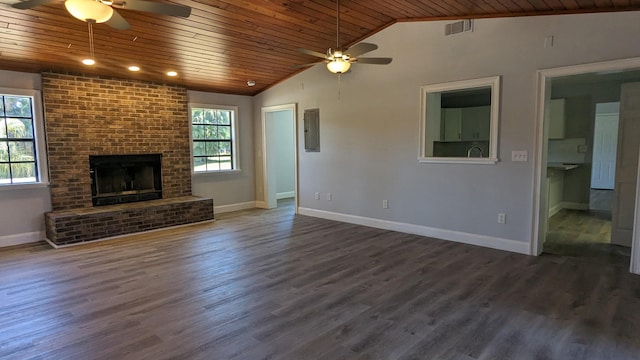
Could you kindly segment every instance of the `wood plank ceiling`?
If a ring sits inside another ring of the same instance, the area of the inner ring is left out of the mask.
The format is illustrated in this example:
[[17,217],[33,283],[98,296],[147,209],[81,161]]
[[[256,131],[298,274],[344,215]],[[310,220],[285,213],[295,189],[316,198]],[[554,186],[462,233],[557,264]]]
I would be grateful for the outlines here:
[[[193,7],[192,15],[188,19],[124,10],[118,11],[131,25],[130,30],[115,30],[104,24],[94,25],[96,65],[88,68],[79,62],[90,53],[87,24],[70,16],[65,9],[63,0],[59,0],[27,10],[18,10],[9,5],[21,0],[0,0],[0,69],[34,72],[51,71],[68,71],[179,84],[191,89],[236,94],[253,95],[294,74],[293,65],[312,62],[318,59],[296,52],[298,47],[324,52],[336,43],[336,0],[173,0],[174,3]],[[640,0],[345,0],[340,1],[341,34],[340,42],[349,45],[398,21],[409,21],[614,11],[640,10]],[[143,69],[137,73],[130,73],[126,68],[134,63]],[[170,78],[165,73],[170,70],[178,71],[178,77]],[[256,87],[247,87],[247,80],[255,80]],[[379,56],[391,56],[380,52]]]

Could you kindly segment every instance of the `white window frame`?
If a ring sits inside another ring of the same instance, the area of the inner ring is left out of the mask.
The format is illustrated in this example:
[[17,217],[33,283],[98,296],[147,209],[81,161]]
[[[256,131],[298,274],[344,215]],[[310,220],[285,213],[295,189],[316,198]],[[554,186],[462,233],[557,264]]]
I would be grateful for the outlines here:
[[5,88],[0,87],[0,94],[7,96],[27,96],[33,99],[32,105],[33,127],[35,148],[36,168],[38,181],[30,182],[7,184],[0,184],[0,191],[5,190],[11,190],[44,187],[49,186],[49,177],[46,150],[46,144],[44,126],[43,106],[40,91],[36,90]]
[[[189,125],[190,153],[191,171],[192,175],[220,174],[221,173],[236,173],[241,172],[239,158],[239,139],[238,118],[239,114],[238,110],[238,106],[192,103],[189,103],[188,107]],[[192,109],[201,108],[215,110],[228,110],[232,112],[231,129],[232,165],[233,169],[201,171],[195,171],[194,164],[194,160],[193,145],[194,141],[193,136],[193,128]]]
[[[493,165],[499,162],[498,153],[498,136],[499,122],[500,100],[500,76],[493,76],[491,77],[421,86],[420,143],[418,159],[419,163],[439,163],[462,164],[484,164]],[[489,145],[489,156],[484,158],[458,157],[438,157],[428,156],[426,149],[429,141],[427,138],[427,111],[428,95],[431,93],[438,93],[446,91],[481,88],[483,87],[490,87],[492,92],[491,97],[491,113]]]

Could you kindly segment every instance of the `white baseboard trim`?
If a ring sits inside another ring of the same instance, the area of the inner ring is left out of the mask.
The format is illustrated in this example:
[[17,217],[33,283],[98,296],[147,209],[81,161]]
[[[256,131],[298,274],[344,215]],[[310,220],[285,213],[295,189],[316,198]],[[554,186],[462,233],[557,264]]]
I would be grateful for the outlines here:
[[264,209],[268,209],[267,202],[263,201],[256,201],[255,203],[255,207]]
[[589,204],[587,203],[566,202],[562,202],[562,208],[566,209],[577,210],[589,210]]
[[125,237],[150,233],[161,231],[181,228],[190,226],[203,224],[211,222],[215,222],[215,219],[210,219],[197,222],[166,227],[148,230],[139,232],[131,233],[108,237],[86,241],[74,243],[69,244],[61,245],[56,244],[49,239],[44,237],[44,239],[49,245],[55,249],[65,248],[70,247],[84,245],[116,239]]
[[233,204],[214,206],[214,214],[216,214],[236,211],[254,208],[256,207],[256,202],[254,201],[248,201],[250,202],[246,202]]
[[290,191],[288,192],[277,193],[276,195],[276,197],[278,200],[282,199],[286,199],[295,197],[295,191]]
[[548,218],[550,218],[555,215],[563,209],[563,203],[560,203],[555,206],[549,209],[548,216]]
[[36,232],[32,232],[16,234],[3,236],[0,236],[0,247],[4,247],[17,245],[29,243],[36,242],[43,240],[45,236],[43,231],[38,231]]
[[530,255],[529,243],[507,239],[469,233],[429,227],[418,225],[391,221],[346,214],[325,211],[307,208],[299,207],[299,214],[371,227],[429,237],[485,247],[528,255]]

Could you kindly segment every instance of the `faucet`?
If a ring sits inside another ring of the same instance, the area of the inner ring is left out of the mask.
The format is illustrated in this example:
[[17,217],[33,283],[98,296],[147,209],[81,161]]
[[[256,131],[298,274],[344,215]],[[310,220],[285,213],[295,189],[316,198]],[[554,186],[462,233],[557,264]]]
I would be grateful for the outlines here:
[[480,154],[479,158],[480,157],[484,157],[483,153],[483,149],[480,147],[476,145],[475,145],[471,147],[470,147],[467,152],[467,157],[470,158],[474,150],[478,150]]

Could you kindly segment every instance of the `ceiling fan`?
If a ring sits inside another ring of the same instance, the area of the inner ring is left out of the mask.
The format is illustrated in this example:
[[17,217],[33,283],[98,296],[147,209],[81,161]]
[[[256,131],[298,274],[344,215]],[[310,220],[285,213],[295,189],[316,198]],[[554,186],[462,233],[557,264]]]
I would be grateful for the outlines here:
[[[187,6],[141,0],[66,0],[64,5],[72,16],[80,20],[91,23],[104,23],[115,29],[122,30],[130,29],[130,25],[115,9],[133,10],[180,17],[189,17],[191,12],[191,8]],[[40,5],[46,4],[58,0],[26,0],[12,5],[12,7],[19,9],[30,9]]]
[[297,65],[292,68],[298,69],[312,66],[324,62],[327,64],[327,68],[331,73],[341,74],[347,72],[353,63],[368,64],[385,65],[391,63],[392,58],[384,57],[377,57],[361,58],[359,56],[377,49],[377,45],[369,43],[359,43],[343,51],[341,50],[339,37],[340,31],[340,21],[339,0],[336,0],[336,49],[329,48],[325,54],[315,51],[302,48],[295,49],[301,53],[325,59],[322,61]]

